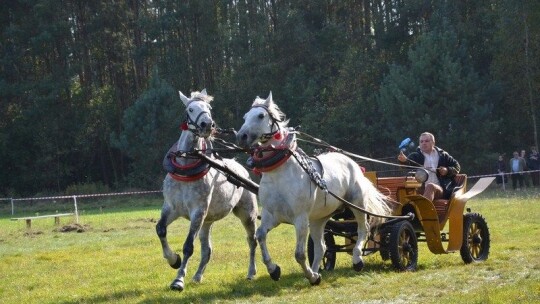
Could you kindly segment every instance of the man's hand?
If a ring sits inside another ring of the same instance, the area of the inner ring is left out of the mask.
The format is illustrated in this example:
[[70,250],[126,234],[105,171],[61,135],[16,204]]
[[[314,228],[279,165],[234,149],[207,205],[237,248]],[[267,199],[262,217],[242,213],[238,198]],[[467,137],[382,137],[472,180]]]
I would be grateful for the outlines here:
[[445,167],[441,167],[437,168],[437,170],[441,176],[446,176],[448,173],[448,169]]
[[407,158],[403,152],[404,151],[400,151],[400,154],[398,156],[398,160],[401,162],[406,162],[407,160]]

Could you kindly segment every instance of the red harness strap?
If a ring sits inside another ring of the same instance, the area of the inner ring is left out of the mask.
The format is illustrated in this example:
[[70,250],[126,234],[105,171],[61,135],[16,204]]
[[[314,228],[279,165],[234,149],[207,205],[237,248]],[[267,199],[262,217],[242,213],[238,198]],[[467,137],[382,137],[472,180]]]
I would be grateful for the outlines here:
[[[285,153],[284,157],[275,163],[266,167],[257,167],[253,168],[253,172],[258,175],[259,175],[263,172],[266,172],[271,171],[275,169],[283,164],[289,159],[292,154],[292,152],[288,151],[289,152]],[[270,157],[274,156],[276,154],[272,154]]]
[[[174,168],[174,172],[170,172],[169,176],[178,181],[186,182],[190,182],[195,181],[203,177],[209,172],[210,168],[209,164],[201,159],[198,160],[192,164],[184,165],[177,163],[175,157],[171,156],[169,160]],[[206,150],[206,145],[203,140],[203,150]]]
[[[265,151],[265,148],[255,150],[252,156],[253,161],[254,165],[253,172],[259,176],[262,172],[268,172],[273,170],[285,163],[296,149],[297,145],[295,140],[289,141],[289,136],[293,136],[292,134],[288,134],[281,142],[279,146],[272,150],[269,150],[273,152],[263,157],[257,157],[260,153]],[[281,158],[276,158],[279,157],[281,153]]]
[[169,173],[169,176],[178,181],[186,182],[190,182],[195,181],[201,178],[207,174],[210,168],[208,168],[198,174],[191,176],[186,176],[180,175],[173,173]]

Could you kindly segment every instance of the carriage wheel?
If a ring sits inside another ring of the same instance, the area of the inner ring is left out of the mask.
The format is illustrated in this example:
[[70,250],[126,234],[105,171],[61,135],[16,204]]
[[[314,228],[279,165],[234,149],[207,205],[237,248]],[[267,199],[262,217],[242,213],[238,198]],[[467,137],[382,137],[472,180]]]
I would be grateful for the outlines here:
[[387,249],[394,268],[399,271],[416,271],[418,255],[418,247],[416,235],[413,226],[407,221],[402,221],[394,224],[390,229],[390,235]]
[[386,250],[380,250],[379,252],[381,257],[383,261],[389,260],[390,258],[390,253]]
[[[335,247],[335,241],[333,235],[328,232],[324,232],[324,238],[327,249],[323,255],[322,264],[322,270],[327,270],[327,271],[335,269],[336,257],[336,252],[333,250],[328,250]],[[313,241],[309,235],[308,240],[308,257],[309,265],[313,264],[314,254],[314,246]]]
[[[382,245],[379,251],[381,257],[383,261],[386,261],[390,259],[390,254],[388,250],[386,249],[387,247],[387,245]],[[382,237],[386,237],[382,234],[381,235]]]
[[380,244],[379,253],[384,262],[390,259],[390,254],[388,250],[388,246],[390,234],[389,233],[390,229],[386,228],[384,228],[378,232],[380,240]]
[[490,246],[490,233],[485,219],[479,213],[468,213],[464,215],[463,241],[460,251],[462,259],[466,264],[485,260],[488,258]]

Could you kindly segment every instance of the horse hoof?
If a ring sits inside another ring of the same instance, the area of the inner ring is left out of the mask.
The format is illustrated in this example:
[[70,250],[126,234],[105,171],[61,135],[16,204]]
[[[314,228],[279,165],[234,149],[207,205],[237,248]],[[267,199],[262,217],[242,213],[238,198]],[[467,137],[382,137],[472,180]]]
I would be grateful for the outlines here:
[[322,277],[319,273],[317,278],[314,282],[310,282],[310,283],[312,286],[316,286],[320,284],[321,282]]
[[176,255],[176,260],[174,264],[170,265],[173,269],[179,269],[181,265],[182,262],[180,257],[177,253]]
[[280,278],[281,274],[281,270],[279,266],[276,266],[276,269],[271,273],[270,274],[271,278],[275,281],[278,281]]
[[176,279],[171,283],[170,288],[172,290],[183,291],[184,289],[184,285],[183,281],[179,279]]
[[363,261],[361,261],[358,263],[353,265],[353,267],[355,271],[359,272],[363,269],[364,265]]

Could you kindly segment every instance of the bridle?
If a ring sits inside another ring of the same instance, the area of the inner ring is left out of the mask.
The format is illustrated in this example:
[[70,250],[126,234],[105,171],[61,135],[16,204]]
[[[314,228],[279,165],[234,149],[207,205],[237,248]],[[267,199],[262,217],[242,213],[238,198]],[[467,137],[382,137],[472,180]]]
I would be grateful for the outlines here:
[[[279,118],[275,117],[268,107],[266,105],[258,104],[257,105],[253,105],[252,108],[263,108],[268,114],[271,120],[271,125],[270,130],[272,130],[268,133],[263,133],[259,138],[260,142],[264,144],[265,143],[269,141],[275,134],[281,131],[281,128],[279,122],[283,122],[283,120]],[[275,131],[272,131],[274,128],[275,125],[277,127]]]
[[200,136],[202,130],[206,127],[206,123],[203,122],[202,125],[203,126],[199,125],[199,121],[203,114],[208,114],[211,120],[211,126],[212,132],[215,128],[215,124],[212,118],[212,116],[210,112],[206,111],[201,111],[194,120],[192,119],[191,118],[188,112],[189,106],[192,102],[199,101],[206,102],[203,100],[198,98],[194,98],[196,99],[193,99],[187,104],[186,109],[186,117],[185,122],[187,125],[187,130],[191,131],[193,133],[198,136]]
[[[164,166],[166,170],[173,179],[184,182],[189,182],[198,180],[207,174],[210,169],[210,165],[206,161],[199,157],[191,156],[191,151],[174,151],[167,154],[164,162]],[[190,131],[195,137],[195,142],[200,142],[202,139],[202,147],[200,151],[203,153],[207,153],[211,151],[211,143],[208,139],[204,138],[200,134],[207,125],[204,121],[199,126],[199,121],[204,113],[208,114],[211,120],[211,135],[215,129],[215,124],[209,111],[201,111],[193,121],[189,114],[189,105],[195,101],[205,101],[201,99],[193,99],[186,105],[186,118],[181,126],[182,131]],[[195,163],[185,164],[187,165],[181,164],[176,161],[176,157],[187,159],[196,159]],[[208,147],[206,143],[210,143],[210,147]]]

